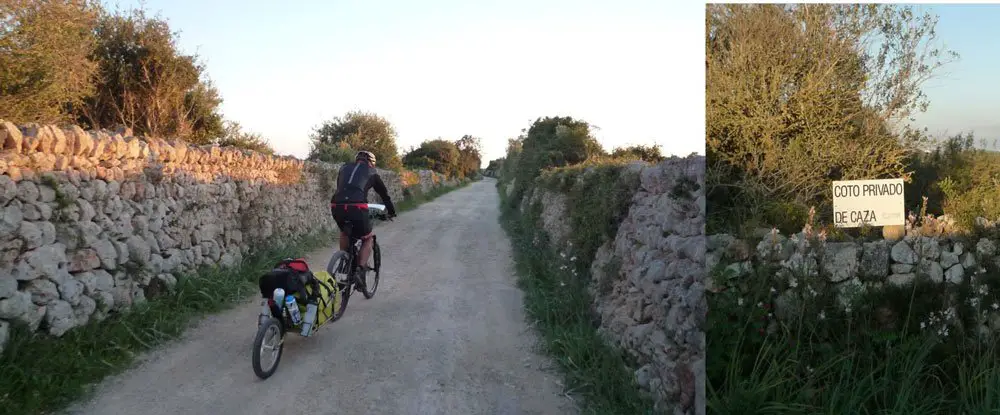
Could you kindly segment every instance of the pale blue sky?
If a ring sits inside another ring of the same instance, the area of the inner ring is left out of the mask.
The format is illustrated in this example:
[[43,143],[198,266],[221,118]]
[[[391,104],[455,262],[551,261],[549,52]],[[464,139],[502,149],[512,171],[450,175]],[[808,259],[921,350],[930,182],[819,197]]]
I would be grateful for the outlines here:
[[917,117],[917,125],[928,127],[932,133],[939,135],[951,135],[960,132],[974,131],[977,138],[993,141],[1000,140],[1000,49],[1000,4],[944,4],[923,6],[939,16],[937,35],[947,48],[960,53],[960,60],[943,68],[940,77],[927,82],[924,89],[930,100],[930,107],[926,113]]
[[[184,51],[198,53],[206,64],[208,74],[223,94],[225,116],[267,136],[279,152],[303,157],[308,151],[308,136],[314,125],[353,109],[373,111],[388,118],[398,129],[400,150],[440,136],[454,140],[467,133],[483,138],[484,161],[503,156],[508,138],[516,136],[537,117],[567,115],[582,118],[601,128],[596,135],[607,149],[624,144],[659,144],[667,154],[704,153],[704,96],[703,29],[704,5],[696,2],[680,7],[659,0],[519,0],[499,2],[464,0],[405,1],[340,0],[328,1],[148,0],[145,8],[166,18],[180,34],[179,44]],[[136,6],[137,1],[108,1],[105,5]]]
[[[704,153],[704,4],[653,0],[515,0],[495,3],[478,0],[378,1],[349,0],[277,2],[256,0],[147,0],[146,9],[163,15],[180,34],[181,49],[199,54],[224,98],[223,114],[268,137],[279,152],[303,157],[308,149],[308,135],[318,123],[354,109],[373,111],[388,118],[397,127],[401,150],[438,136],[453,139],[468,133],[483,138],[484,162],[502,156],[507,141],[539,116],[566,115],[582,118],[599,127],[596,134],[606,148],[627,144],[659,144],[667,154]],[[1000,83],[995,75],[1000,66],[1000,5],[949,5],[923,5],[940,16],[938,35],[947,47],[960,53],[962,59],[945,67],[939,77],[924,85],[932,103],[927,113],[918,115],[916,124],[939,136],[973,130],[980,139],[1000,140]],[[105,1],[106,5],[136,6],[138,1]]]

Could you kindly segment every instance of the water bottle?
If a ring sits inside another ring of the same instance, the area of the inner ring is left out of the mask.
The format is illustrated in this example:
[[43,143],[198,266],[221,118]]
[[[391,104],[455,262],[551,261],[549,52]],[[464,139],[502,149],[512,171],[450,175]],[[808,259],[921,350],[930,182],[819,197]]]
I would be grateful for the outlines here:
[[311,333],[312,328],[314,323],[315,323],[318,309],[317,305],[313,303],[308,303],[307,306],[303,324],[302,329],[300,334],[303,336],[308,337]]
[[301,322],[301,318],[300,311],[298,307],[294,296],[289,294],[286,298],[286,305],[288,308],[293,324],[297,325]]
[[276,288],[273,293],[273,297],[272,298],[276,306],[279,311],[281,310],[284,304],[285,294],[285,290],[281,288]]

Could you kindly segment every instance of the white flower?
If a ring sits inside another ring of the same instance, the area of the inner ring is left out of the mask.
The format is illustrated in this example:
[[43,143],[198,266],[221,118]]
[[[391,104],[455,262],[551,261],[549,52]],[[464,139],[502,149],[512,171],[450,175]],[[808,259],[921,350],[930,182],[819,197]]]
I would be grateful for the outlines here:
[[575,256],[574,256],[570,258],[570,261],[575,261],[577,257]]
[[793,277],[791,279],[790,277],[789,284],[790,288],[795,288],[799,285],[798,284],[797,280]]
[[990,306],[995,310],[1000,309],[1000,304],[999,304],[995,302]]
[[773,287],[771,287],[770,290],[771,293],[775,293],[778,291]]
[[825,315],[825,311],[820,311],[819,315],[819,319],[821,320],[825,320],[826,316]]
[[927,325],[927,323],[925,322],[921,322],[920,325],[921,330],[926,329]]

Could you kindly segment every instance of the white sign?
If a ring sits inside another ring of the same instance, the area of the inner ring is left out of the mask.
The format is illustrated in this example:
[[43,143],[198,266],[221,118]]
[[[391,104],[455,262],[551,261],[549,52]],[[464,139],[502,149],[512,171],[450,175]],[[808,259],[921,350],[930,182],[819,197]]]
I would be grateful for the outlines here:
[[838,181],[832,183],[834,223],[837,228],[856,228],[864,225],[873,226],[884,226],[905,225],[904,179],[898,179]]

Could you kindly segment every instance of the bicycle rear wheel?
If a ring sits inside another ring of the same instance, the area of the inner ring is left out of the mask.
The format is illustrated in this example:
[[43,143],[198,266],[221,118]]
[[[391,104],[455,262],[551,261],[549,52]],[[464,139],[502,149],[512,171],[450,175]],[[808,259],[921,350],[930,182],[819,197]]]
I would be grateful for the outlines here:
[[366,299],[369,299],[373,298],[378,288],[379,282],[380,267],[381,263],[380,249],[376,238],[373,242],[372,258],[373,266],[371,270],[366,276],[366,280],[362,292]]
[[252,359],[252,364],[255,374],[262,379],[266,379],[275,373],[281,358],[283,351],[283,334],[280,324],[274,317],[267,319],[260,324],[253,344]]

